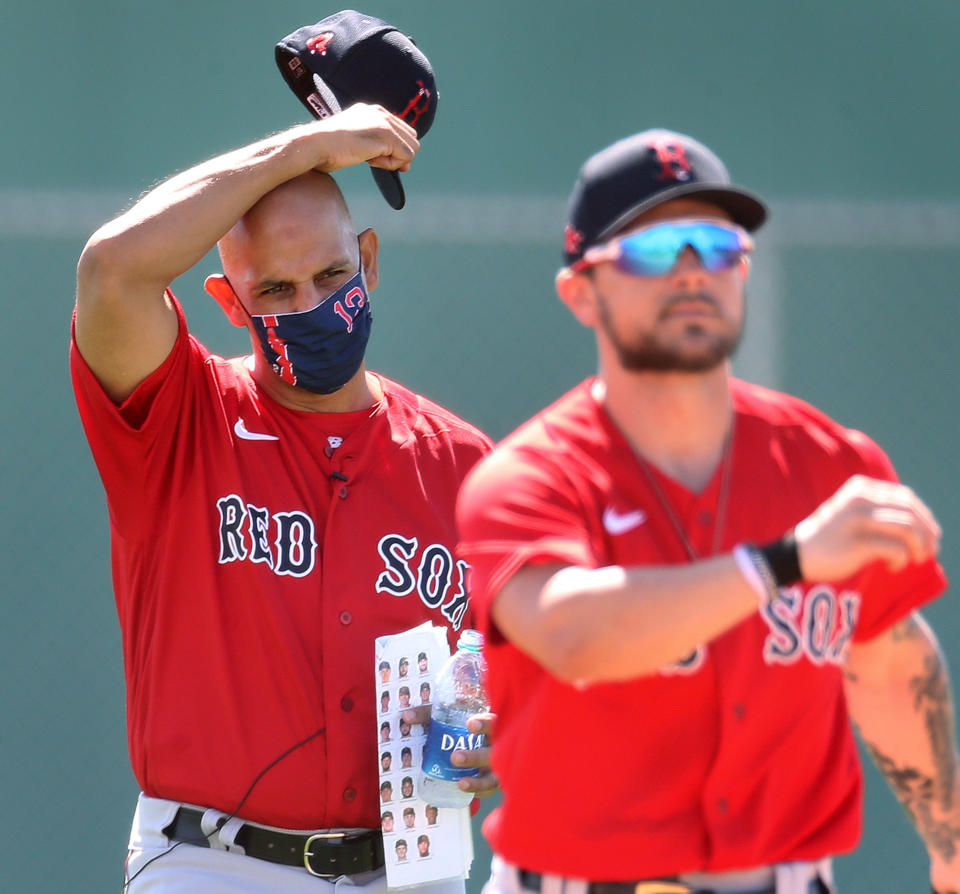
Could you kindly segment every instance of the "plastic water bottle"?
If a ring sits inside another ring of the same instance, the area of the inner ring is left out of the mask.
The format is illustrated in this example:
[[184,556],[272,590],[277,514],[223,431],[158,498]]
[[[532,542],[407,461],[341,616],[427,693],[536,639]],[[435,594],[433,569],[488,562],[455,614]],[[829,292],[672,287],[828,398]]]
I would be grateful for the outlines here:
[[455,654],[445,663],[436,680],[430,725],[424,750],[418,795],[429,804],[441,807],[463,807],[468,805],[473,797],[471,793],[462,791],[456,783],[460,778],[479,775],[479,768],[452,767],[450,760],[453,750],[472,750],[486,746],[485,736],[468,732],[466,719],[475,714],[485,712],[489,709],[485,687],[486,663],[482,652],[483,636],[479,631],[467,629],[461,634]]

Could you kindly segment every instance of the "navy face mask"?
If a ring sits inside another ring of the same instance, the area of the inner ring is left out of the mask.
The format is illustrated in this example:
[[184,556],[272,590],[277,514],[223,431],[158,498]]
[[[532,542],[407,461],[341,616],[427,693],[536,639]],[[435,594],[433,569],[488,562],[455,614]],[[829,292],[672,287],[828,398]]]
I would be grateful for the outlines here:
[[329,394],[338,390],[355,375],[362,363],[370,331],[372,317],[362,269],[315,308],[302,312],[250,316],[266,357],[279,377],[289,384],[320,394]]

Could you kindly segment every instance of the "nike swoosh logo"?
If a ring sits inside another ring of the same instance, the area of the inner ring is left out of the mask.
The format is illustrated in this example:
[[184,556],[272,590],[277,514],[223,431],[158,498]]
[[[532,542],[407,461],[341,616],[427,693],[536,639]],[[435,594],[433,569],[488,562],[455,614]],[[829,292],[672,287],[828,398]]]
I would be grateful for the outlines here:
[[646,521],[648,515],[643,509],[639,509],[624,513],[619,513],[611,507],[607,507],[602,516],[603,525],[606,531],[612,535],[618,535],[623,534],[637,527]]
[[242,439],[257,441],[279,441],[278,437],[273,435],[248,431],[242,418],[238,418],[234,426],[234,431],[237,436]]

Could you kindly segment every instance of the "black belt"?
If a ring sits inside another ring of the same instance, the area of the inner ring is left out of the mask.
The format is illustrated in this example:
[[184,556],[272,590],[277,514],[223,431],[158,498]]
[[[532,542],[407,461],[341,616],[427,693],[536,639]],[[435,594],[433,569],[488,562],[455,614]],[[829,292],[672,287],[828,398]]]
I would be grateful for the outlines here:
[[[384,866],[384,859],[382,835],[380,831],[366,830],[355,832],[325,832],[310,834],[277,831],[244,822],[234,837],[235,843],[244,849],[246,855],[277,864],[303,867],[312,875],[328,878],[355,874],[378,869]],[[211,847],[208,836],[203,832],[201,821],[205,811],[180,806],[171,823],[161,831],[172,841],[181,842],[201,847]]]
[[[605,882],[588,882],[588,894],[715,894],[708,889],[694,888],[674,878],[662,878],[631,881]],[[518,876],[521,887],[529,891],[540,892],[542,888],[543,878],[542,874],[518,868]],[[809,885],[807,894],[829,894],[829,890],[821,880],[815,879]],[[774,886],[750,894],[776,894]]]

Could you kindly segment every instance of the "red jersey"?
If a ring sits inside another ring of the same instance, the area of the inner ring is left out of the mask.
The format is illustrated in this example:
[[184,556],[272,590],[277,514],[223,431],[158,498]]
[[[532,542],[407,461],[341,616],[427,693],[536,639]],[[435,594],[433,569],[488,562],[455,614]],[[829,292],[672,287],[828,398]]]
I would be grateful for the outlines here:
[[[500,635],[490,620],[490,604],[509,577],[527,563],[562,563],[586,567],[656,565],[689,562],[683,540],[625,438],[593,397],[586,381],[511,435],[471,473],[460,494],[458,513],[462,554],[473,564],[472,593],[486,628],[491,702],[499,717],[492,761],[504,789],[504,801],[483,826],[494,851],[510,862],[534,871],[588,879],[625,880],[696,871],[722,871],[832,855],[854,848],[860,832],[861,774],[844,698],[841,667],[851,642],[870,639],[941,591],[946,581],[935,561],[893,574],[877,562],[841,584],[809,583],[785,588],[775,602],[660,673],[578,689],[557,679]],[[726,517],[717,520],[723,468],[698,495],[654,469],[650,470],[698,556],[709,556],[719,523],[718,551],[729,552],[739,541],[766,542],[781,536],[856,473],[890,479],[895,475],[882,451],[863,434],[843,428],[797,399],[733,380],[735,418]]]
[[260,779],[239,813],[248,820],[295,829],[379,826],[374,640],[430,620],[456,630],[469,622],[465,563],[455,557],[455,492],[468,469],[490,448],[486,436],[448,411],[382,377],[383,399],[366,411],[342,414],[306,413],[282,407],[259,390],[243,360],[215,357],[190,335],[178,303],[179,335],[169,358],[119,407],[110,402],[73,344],[70,363],[82,421],[106,491],[111,526],[113,577],[124,651],[129,749],[135,775],[145,794],[233,812],[258,773],[283,752],[319,729],[322,734],[284,758]]

